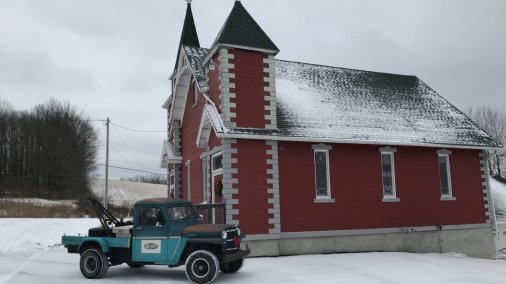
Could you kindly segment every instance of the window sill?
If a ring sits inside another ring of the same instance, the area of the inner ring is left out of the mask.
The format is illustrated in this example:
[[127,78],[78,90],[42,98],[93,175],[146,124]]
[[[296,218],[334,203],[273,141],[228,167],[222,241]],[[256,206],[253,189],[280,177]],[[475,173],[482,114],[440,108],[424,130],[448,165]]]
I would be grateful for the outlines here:
[[456,199],[456,197],[452,196],[441,196],[440,201],[455,201]]
[[386,203],[399,202],[400,202],[400,198],[392,197],[383,197],[382,200],[382,202]]
[[335,199],[327,198],[315,198],[314,201],[314,203],[335,203]]

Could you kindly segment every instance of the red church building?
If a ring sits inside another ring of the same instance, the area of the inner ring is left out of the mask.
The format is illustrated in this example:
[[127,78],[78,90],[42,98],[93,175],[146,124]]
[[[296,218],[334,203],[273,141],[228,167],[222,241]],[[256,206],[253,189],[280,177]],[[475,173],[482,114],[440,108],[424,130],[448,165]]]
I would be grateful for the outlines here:
[[224,203],[226,210],[224,223],[239,224],[254,255],[285,255],[313,253],[370,251],[457,252],[472,256],[490,258],[495,255],[494,235],[495,222],[484,158],[485,150],[501,146],[460,111],[415,76],[398,75],[303,63],[276,59],[279,50],[240,2],[235,0],[233,8],[210,48],[200,47],[190,3],[188,3],[175,67],[171,77],[172,92],[164,104],[168,117],[168,140],[164,143],[163,164],[169,171],[169,196],[191,200],[195,203]]

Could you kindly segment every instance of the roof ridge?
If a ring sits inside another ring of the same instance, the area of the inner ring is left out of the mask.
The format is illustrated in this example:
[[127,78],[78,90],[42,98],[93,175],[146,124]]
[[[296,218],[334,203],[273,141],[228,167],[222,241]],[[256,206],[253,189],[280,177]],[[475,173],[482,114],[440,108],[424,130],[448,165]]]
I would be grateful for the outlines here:
[[332,68],[339,69],[344,69],[354,71],[366,72],[380,74],[389,75],[400,76],[409,77],[413,77],[417,79],[420,79],[415,75],[410,75],[394,73],[386,72],[375,71],[359,69],[346,67],[333,66],[329,65],[319,64],[315,63],[311,63],[296,61],[280,59],[275,59],[275,61],[279,61],[293,63],[309,65],[316,66]]

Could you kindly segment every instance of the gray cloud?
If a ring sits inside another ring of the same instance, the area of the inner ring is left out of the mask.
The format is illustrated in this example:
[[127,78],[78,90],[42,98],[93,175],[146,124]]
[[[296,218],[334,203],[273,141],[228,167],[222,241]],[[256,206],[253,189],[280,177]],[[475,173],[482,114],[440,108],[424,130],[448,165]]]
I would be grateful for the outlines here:
[[[184,0],[155,0],[145,1],[123,0],[25,0],[7,1],[0,1],[0,97],[9,101],[18,109],[29,109],[53,96],[76,104],[92,118],[102,119],[109,117],[118,124],[137,129],[162,130],[166,128],[166,115],[161,106],[170,92],[168,79],[173,67],[186,5]],[[481,103],[491,105],[506,113],[506,18],[503,14],[506,9],[506,1],[436,0],[403,1],[399,0],[322,0],[316,1],[294,0],[242,0],[244,5],[281,50],[277,58],[282,59],[384,72],[416,75],[461,109]],[[139,133],[120,130],[138,160],[123,146],[116,145],[110,159],[120,166],[157,169],[164,133]],[[233,0],[194,0],[192,5],[201,44],[207,48],[211,44],[232,7]],[[97,122],[103,142],[105,128]],[[113,171],[113,176],[130,175],[125,172]],[[116,137],[114,142],[125,144]]]

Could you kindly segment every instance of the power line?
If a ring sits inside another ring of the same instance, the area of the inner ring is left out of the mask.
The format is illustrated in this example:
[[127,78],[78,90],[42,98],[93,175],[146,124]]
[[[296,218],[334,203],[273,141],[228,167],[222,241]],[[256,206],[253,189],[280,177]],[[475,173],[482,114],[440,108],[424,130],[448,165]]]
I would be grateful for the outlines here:
[[[154,172],[145,171],[134,169],[122,167],[109,165],[108,167],[113,168],[126,170],[138,172],[147,173],[156,175],[167,176],[167,174],[156,173]],[[103,166],[105,167],[106,165],[99,163],[95,163],[96,165]]]
[[153,130],[142,130],[134,129],[122,126],[112,122],[110,123],[118,127],[128,130],[137,132],[152,133],[165,133],[168,131],[166,130],[159,131]]
[[125,140],[119,133],[119,131],[115,128],[117,127],[113,127],[113,128],[116,133],[120,138],[123,142],[124,144],[127,148],[134,159],[139,167],[146,169],[148,169],[148,168],[143,166],[139,161],[128,144]]

